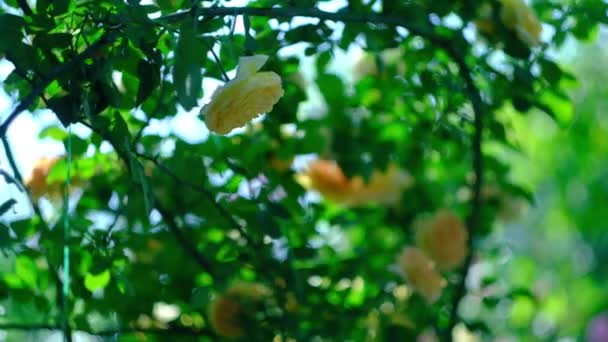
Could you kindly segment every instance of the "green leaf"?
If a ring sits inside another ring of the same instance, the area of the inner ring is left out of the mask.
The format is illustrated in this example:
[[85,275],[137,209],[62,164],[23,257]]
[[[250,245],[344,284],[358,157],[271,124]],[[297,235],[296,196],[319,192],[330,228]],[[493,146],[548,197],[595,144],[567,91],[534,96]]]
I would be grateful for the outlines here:
[[63,141],[67,136],[67,132],[63,129],[58,126],[53,125],[45,128],[39,133],[38,138],[41,139],[50,138],[57,141]]
[[80,109],[79,111],[80,104],[79,95],[71,93],[70,94],[53,98],[48,100],[48,104],[49,108],[53,111],[64,126],[66,127],[73,123],[78,122]]
[[68,11],[69,5],[70,7],[71,0],[54,0],[52,1],[53,7],[53,14],[56,15],[62,14]]
[[37,285],[38,271],[35,263],[32,259],[25,255],[19,255],[16,260],[15,267],[15,271],[16,275],[20,278],[23,283],[30,288],[35,289]]
[[[89,145],[88,141],[81,138],[76,135],[72,134],[72,135],[68,137],[64,140],[64,144],[66,148],[66,152],[67,150],[67,145],[68,143],[72,146],[70,146],[71,154],[74,156],[80,156],[84,154],[87,150]],[[70,139],[69,143],[68,140],[66,139]]]
[[317,77],[317,83],[327,103],[331,106],[336,108],[340,108],[344,106],[346,101],[345,100],[344,88],[342,80],[338,76],[331,74],[322,74]]
[[572,121],[574,117],[574,104],[569,99],[565,99],[551,91],[546,91],[540,96],[539,101],[539,105],[538,107],[550,116],[554,118],[558,123],[564,127]]
[[156,63],[143,60],[141,60],[138,65],[137,72],[140,82],[136,101],[136,105],[139,105],[145,101],[155,89],[159,86],[160,82],[160,68]]
[[16,47],[21,40],[23,35],[21,31],[24,24],[23,18],[15,15],[7,14],[2,14],[0,17],[0,37],[3,37],[0,40],[0,52],[10,51]]
[[12,237],[11,239],[11,231],[9,227],[7,225],[0,223],[0,248],[5,248],[11,244],[13,239]]
[[146,177],[144,171],[143,166],[134,154],[130,154],[129,157],[130,166],[132,174],[132,178],[135,183],[141,185],[143,193],[144,207],[148,216],[150,214],[153,208],[154,195],[150,188]]
[[179,102],[183,106],[185,110],[190,110],[197,105],[197,100],[202,97],[202,71],[205,54],[206,49],[196,36],[191,23],[187,22],[181,28],[178,44],[175,54],[175,60],[173,72],[173,76]]
[[87,273],[84,280],[85,288],[90,291],[93,292],[97,290],[105,288],[109,284],[111,277],[110,271],[107,269],[102,272],[97,274]]
[[34,45],[48,50],[55,49],[61,49],[70,47],[72,40],[72,35],[65,33],[53,33],[49,34],[45,33],[39,33],[34,38]]
[[255,38],[252,36],[250,31],[251,23],[249,16],[245,15],[246,16],[243,16],[245,35],[245,48],[248,52],[254,54],[257,49],[257,44]]
[[131,135],[127,125],[124,119],[121,114],[115,110],[113,118],[113,126],[111,130],[111,134],[117,148],[121,149],[121,151],[126,152],[130,151],[131,139]]

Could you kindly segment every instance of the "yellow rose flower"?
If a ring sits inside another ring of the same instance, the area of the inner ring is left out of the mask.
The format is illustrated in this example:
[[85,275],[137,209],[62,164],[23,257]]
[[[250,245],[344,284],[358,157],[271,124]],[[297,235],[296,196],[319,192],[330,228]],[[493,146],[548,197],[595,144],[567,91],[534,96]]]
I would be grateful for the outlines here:
[[540,44],[540,35],[542,30],[542,26],[533,10],[522,0],[501,0],[502,5],[501,14],[501,19],[506,27],[515,31],[519,39],[523,42],[531,46]]
[[236,77],[217,89],[213,94],[210,102],[202,108],[200,114],[205,116],[205,123],[210,131],[220,134],[227,134],[234,129],[242,126],[260,114],[270,112],[273,107],[284,94],[280,78],[275,72],[259,72],[260,68],[264,65],[269,57],[264,55],[249,56],[240,58]]
[[468,233],[464,225],[458,217],[452,212],[446,209],[443,209],[438,211],[432,216],[419,219],[415,222],[414,227],[416,234],[417,245],[431,257],[440,269],[444,270],[448,270],[458,266],[463,262],[467,254]]
[[226,337],[239,337],[245,334],[243,322],[254,313],[248,311],[252,305],[256,304],[272,295],[272,290],[264,285],[257,283],[237,283],[232,286],[224,293],[218,296],[211,304],[209,308],[209,321],[214,331],[219,335]]
[[440,297],[442,290],[445,285],[445,281],[437,271],[433,262],[423,251],[415,247],[406,247],[398,257],[397,261],[399,267],[406,279],[416,291],[420,293],[429,303],[433,303]]
[[413,184],[413,180],[410,174],[391,163],[384,172],[377,170],[373,172],[368,183],[366,185],[361,177],[357,177],[353,178],[351,186],[355,192],[354,195],[363,202],[370,202],[388,205],[393,205],[398,203],[404,190]]

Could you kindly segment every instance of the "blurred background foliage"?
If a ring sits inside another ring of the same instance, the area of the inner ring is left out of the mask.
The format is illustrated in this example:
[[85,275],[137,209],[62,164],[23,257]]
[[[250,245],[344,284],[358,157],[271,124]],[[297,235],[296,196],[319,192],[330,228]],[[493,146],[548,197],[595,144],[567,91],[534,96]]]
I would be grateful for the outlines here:
[[[3,91],[41,122],[40,141],[65,145],[72,157],[56,156],[21,171],[13,159],[33,151],[19,144],[19,135],[36,133],[11,130],[10,124],[21,112],[6,110],[0,128],[5,156],[2,166],[5,185],[0,232],[0,329],[5,340],[57,340],[67,333],[77,340],[219,340],[226,338],[261,341],[437,341],[605,341],[608,324],[601,314],[608,309],[608,236],[606,232],[608,120],[604,113],[608,76],[604,24],[608,21],[606,1],[531,1],[528,7],[520,1],[307,1],[262,0],[248,1],[0,1],[0,52],[9,71],[2,84]],[[207,132],[197,114],[217,85],[234,76],[239,56],[266,53],[270,58],[263,68],[281,75],[285,94],[271,112],[224,137]],[[398,256],[404,247],[416,245],[416,221],[447,207],[469,228],[469,256],[460,268],[440,271],[446,283],[437,301],[430,301],[399,272]],[[305,173],[308,159],[335,160],[345,179],[371,180],[395,164],[413,180],[406,188],[384,183],[381,193],[399,191],[396,201],[358,201],[354,207],[305,188],[293,176]],[[483,184],[476,204],[475,135],[480,116],[483,120]],[[65,244],[71,248],[70,288],[64,302],[62,267]],[[66,173],[70,175],[69,237],[64,235]],[[42,121],[49,108],[57,119]],[[505,16],[505,8],[518,14]]]

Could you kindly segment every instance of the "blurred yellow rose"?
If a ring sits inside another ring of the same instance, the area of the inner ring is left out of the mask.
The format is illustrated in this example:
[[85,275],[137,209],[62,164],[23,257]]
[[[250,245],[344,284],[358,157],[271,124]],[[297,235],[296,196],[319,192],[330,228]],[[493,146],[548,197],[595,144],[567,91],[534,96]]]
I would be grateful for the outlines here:
[[501,19],[506,27],[515,31],[519,39],[523,42],[531,46],[540,44],[540,35],[542,31],[542,26],[533,10],[522,0],[501,0],[502,5],[501,14]]
[[350,184],[353,191],[353,195],[362,202],[370,202],[388,205],[393,205],[399,202],[401,198],[402,192],[413,184],[413,179],[410,174],[391,163],[385,171],[381,171],[375,170],[372,174],[368,183],[365,183],[361,177],[354,177]]
[[[64,187],[66,183],[65,179],[56,179],[51,181],[47,180],[51,170],[57,163],[65,158],[64,156],[54,156],[52,157],[43,157],[37,160],[31,173],[25,180],[25,185],[28,189],[32,200],[36,201],[44,196],[53,201],[58,200],[63,196]],[[70,181],[71,187],[80,187],[84,185],[82,179],[72,174]]]
[[270,112],[273,107],[284,94],[280,78],[275,72],[259,72],[260,68],[264,65],[269,57],[264,55],[249,56],[240,58],[236,77],[217,89],[212,96],[211,101],[202,108],[200,114],[204,116],[206,125],[210,131],[220,134],[227,134],[234,129],[242,126],[260,114]]
[[269,297],[272,295],[272,290],[263,284],[239,282],[233,285],[224,293],[215,298],[210,305],[209,310],[209,321],[214,331],[219,335],[226,337],[239,337],[246,334],[242,323],[255,313],[248,311],[252,306]]
[[434,263],[421,249],[414,247],[405,247],[397,259],[397,262],[401,272],[416,291],[420,293],[429,303],[433,303],[440,297],[442,290],[445,285],[445,281],[436,269]]
[[303,186],[309,189],[316,190],[324,197],[332,201],[346,204],[350,203],[352,191],[350,180],[345,175],[340,167],[335,161],[325,160],[316,160],[309,163],[305,172],[296,175],[296,180]]
[[448,270],[458,266],[463,262],[467,254],[468,233],[464,225],[458,217],[452,211],[445,209],[441,209],[429,217],[425,217],[417,220],[414,224],[414,228],[416,232],[416,238],[417,244],[437,265],[441,270]]
[[[355,82],[367,76],[373,76],[378,75],[378,65],[375,55],[371,53],[364,53],[362,57],[356,63],[353,68],[353,75]],[[379,53],[379,58],[382,63],[389,65],[396,65],[398,73],[402,75],[406,70],[406,66],[403,60],[403,52],[401,48],[395,48],[387,49]]]
[[340,167],[335,161],[321,160],[317,160],[308,164],[307,170],[303,173],[297,175],[296,180],[305,187],[319,192],[325,198],[332,201],[346,205],[353,206],[363,205],[369,203],[375,203],[387,205],[393,205],[399,202],[402,192],[413,183],[412,177],[405,171],[393,164],[390,164],[385,171],[374,170],[367,184],[361,176],[356,176],[352,178],[347,178]]
[[57,198],[61,197],[62,191],[62,183],[58,181],[51,182],[47,182],[47,177],[50,171],[60,158],[58,157],[43,157],[35,162],[31,175],[26,179],[25,184],[28,189],[33,200],[37,200],[46,195],[52,198]]

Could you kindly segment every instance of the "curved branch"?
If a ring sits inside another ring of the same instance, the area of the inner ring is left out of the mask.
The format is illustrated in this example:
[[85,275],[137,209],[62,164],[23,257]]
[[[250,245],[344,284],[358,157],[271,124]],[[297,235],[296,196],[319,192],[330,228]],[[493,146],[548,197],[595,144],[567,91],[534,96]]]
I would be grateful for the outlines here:
[[[292,7],[263,8],[261,7],[210,7],[208,8],[197,8],[196,14],[203,17],[236,16],[236,15],[259,16],[275,18],[282,18],[305,17],[341,22],[382,24],[387,25],[404,27],[414,34],[427,38],[434,35],[431,31],[426,29],[425,27],[412,25],[407,22],[403,16],[395,16],[383,15],[372,13],[356,13],[343,11],[339,12],[330,12],[324,11],[314,8]],[[185,19],[191,18],[195,11],[192,9],[189,10],[167,15],[154,20],[157,22],[178,22]]]
[[[101,330],[97,331],[83,328],[76,328],[72,330],[75,332],[81,332],[96,336],[105,337],[137,333],[174,336],[176,335],[187,336],[203,336],[212,337],[216,336],[209,330],[198,330],[181,327],[171,327],[166,329],[154,329],[132,328],[125,328]],[[12,323],[2,323],[0,326],[0,330],[27,331],[47,330],[56,331],[61,331],[62,327],[58,325],[48,324],[34,324]]]
[[158,211],[177,241],[196,262],[204,270],[213,277],[215,276],[211,263],[199,252],[194,244],[183,234],[182,230],[178,225],[174,215],[161,205],[159,200],[155,195],[154,199],[155,207]]
[[33,13],[33,12],[26,0],[17,0],[17,2],[19,6],[22,10],[25,15],[27,16],[31,16]]
[[137,152],[137,156],[150,161],[159,169],[170,177],[175,181],[180,184],[188,187],[204,196],[227,222],[239,231],[239,232],[251,245],[255,245],[254,241],[244,229],[241,224],[239,224],[229,211],[216,200],[212,192],[201,186],[193,183],[180,177],[156,158],[145,155]]
[[481,198],[481,190],[483,182],[484,172],[482,144],[485,110],[480,90],[476,86],[472,77],[472,72],[460,52],[451,46],[447,46],[446,50],[458,66],[461,76],[465,82],[467,93],[473,107],[474,117],[473,123],[474,129],[471,146],[472,148],[472,166],[474,174],[474,179],[472,187],[471,214],[467,217],[467,225],[469,233],[468,248],[469,252],[460,271],[460,278],[453,295],[451,305],[448,325],[443,334],[444,340],[451,341],[453,329],[458,322],[458,311],[459,303],[466,293],[466,282],[473,259],[473,250],[475,239],[475,235],[481,222],[481,216],[483,205]]
[[[16,164],[11,147],[6,136],[1,136],[0,139],[2,142],[6,156],[13,171],[16,180],[24,190],[32,206],[35,216],[39,217],[41,223],[46,231],[50,231],[50,228],[44,219],[40,208],[33,199],[29,190],[25,185],[21,174]],[[67,309],[64,305],[65,301],[64,302],[63,282],[56,271],[59,267],[54,267],[48,255],[46,255],[46,260],[50,267],[50,274],[55,282],[57,301],[59,307],[59,311],[63,313]],[[65,335],[67,341],[71,341],[71,327],[66,323],[61,328]]]
[[31,106],[34,102],[54,80],[62,74],[73,68],[74,68],[85,60],[93,56],[99,50],[105,46],[110,44],[116,40],[119,36],[117,30],[113,30],[107,32],[98,40],[71,60],[56,67],[36,86],[29,93],[14,109],[0,126],[0,137],[5,136],[6,133],[11,123],[24,111]]

